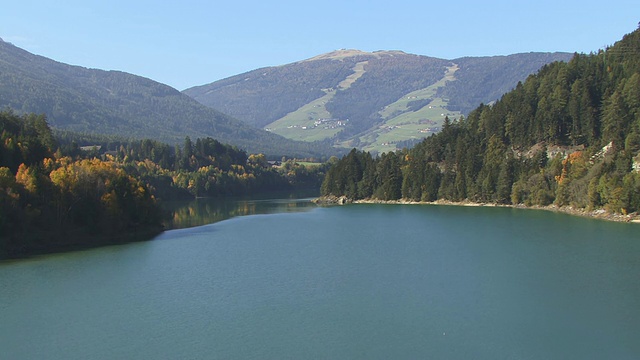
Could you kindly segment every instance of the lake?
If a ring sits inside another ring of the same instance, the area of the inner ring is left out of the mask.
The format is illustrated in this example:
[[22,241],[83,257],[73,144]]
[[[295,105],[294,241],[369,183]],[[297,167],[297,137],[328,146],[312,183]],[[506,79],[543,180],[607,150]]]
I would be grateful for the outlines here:
[[[236,217],[203,226],[167,231],[151,241],[0,263],[0,358],[13,359],[509,359],[639,359],[640,351],[640,225],[613,223],[535,210],[424,205],[355,205],[321,208],[300,200],[262,201],[254,204],[257,211],[238,212]],[[197,218],[206,201],[183,212]],[[210,213],[217,213],[215,201],[209,205]]]

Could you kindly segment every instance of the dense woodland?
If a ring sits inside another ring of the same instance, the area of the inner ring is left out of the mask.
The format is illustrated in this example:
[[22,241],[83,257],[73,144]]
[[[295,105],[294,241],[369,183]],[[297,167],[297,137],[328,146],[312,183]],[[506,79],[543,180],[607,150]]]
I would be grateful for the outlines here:
[[411,149],[386,154],[373,158],[370,154],[353,150],[329,170],[322,186],[323,195],[347,196],[352,199],[411,200],[433,201],[438,199],[509,204],[572,206],[578,208],[596,209],[603,208],[611,212],[628,213],[640,211],[640,174],[638,170],[640,143],[640,28],[604,51],[590,54],[576,54],[568,63],[558,62],[545,66],[491,106],[481,105],[471,112],[468,117],[446,122],[441,132],[425,140]]
[[[123,141],[112,137],[82,136],[66,132],[58,132],[55,138],[44,115],[29,115],[19,116],[10,111],[3,111],[0,115],[0,258],[23,256],[28,254],[136,240],[151,236],[162,230],[163,213],[158,200],[189,198],[197,196],[235,196],[310,187],[319,188],[325,166],[307,167],[290,160],[278,168],[272,167],[263,154],[250,155],[234,146],[227,145],[210,138],[192,140],[186,136],[183,146],[174,146],[151,140]],[[77,141],[89,141],[95,146],[79,146]]]

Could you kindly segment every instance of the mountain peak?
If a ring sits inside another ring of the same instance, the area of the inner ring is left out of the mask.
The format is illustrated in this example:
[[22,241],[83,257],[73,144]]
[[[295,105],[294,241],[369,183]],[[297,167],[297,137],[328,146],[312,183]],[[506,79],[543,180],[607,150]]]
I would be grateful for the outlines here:
[[370,56],[374,57],[379,58],[384,55],[390,55],[388,56],[399,55],[408,55],[402,51],[391,51],[381,50],[372,52],[368,52],[356,49],[339,49],[331,52],[315,56],[311,58],[303,61],[309,61],[324,60],[328,59],[333,60],[340,60],[353,57],[360,56]]
[[372,55],[370,53],[355,49],[340,49],[334,51],[316,56],[304,61],[326,60],[324,59],[339,60],[351,57],[367,55]]

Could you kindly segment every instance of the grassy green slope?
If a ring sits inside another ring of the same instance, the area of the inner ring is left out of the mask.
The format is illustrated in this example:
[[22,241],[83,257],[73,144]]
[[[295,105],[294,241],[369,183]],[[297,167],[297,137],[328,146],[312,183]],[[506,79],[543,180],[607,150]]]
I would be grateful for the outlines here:
[[233,115],[242,120],[288,138],[306,141],[324,141],[347,147],[355,147],[372,151],[390,151],[437,131],[445,116],[457,118],[482,102],[487,103],[494,101],[530,74],[549,62],[569,59],[572,54],[560,53],[533,53],[504,56],[445,60],[393,51],[365,52],[354,50],[340,50],[303,61],[277,67],[265,68],[183,91],[203,103]]
[[[438,131],[446,115],[452,118],[459,117],[461,113],[447,110],[447,100],[436,96],[438,90],[448,82],[455,80],[456,64],[448,68],[441,79],[429,87],[411,92],[389,105],[379,112],[383,122],[379,125],[365,131],[356,137],[340,143],[343,147],[356,146],[367,151],[378,152],[394,151],[399,142],[414,139],[420,139]],[[342,130],[348,123],[347,119],[334,118],[325,106],[335,95],[336,91],[342,91],[346,90],[365,73],[364,65],[368,62],[364,61],[356,64],[353,69],[354,73],[341,82],[336,89],[324,89],[325,95],[309,103],[268,125],[267,129],[280,135],[293,139],[307,141],[323,140],[334,136]]]
[[253,126],[262,128],[326,94],[323,90],[333,88],[341,81],[351,74],[354,65],[358,60],[358,56],[336,60],[329,58],[324,58],[311,61],[303,61],[281,66],[262,68],[238,75],[209,84],[186,89],[184,93],[203,104],[214,108],[231,115]]
[[455,64],[447,68],[442,79],[430,86],[407,94],[381,111],[380,114],[384,120],[383,124],[366,132],[357,138],[361,148],[366,151],[377,152],[387,152],[397,149],[397,144],[404,141],[415,139],[421,139],[439,131],[445,117],[456,118],[460,116],[460,112],[447,110],[448,100],[437,96],[437,91],[449,82],[455,80],[455,72],[459,69]]
[[362,61],[355,64],[353,68],[353,73],[348,76],[338,84],[336,88],[322,89],[325,95],[307,104],[266,126],[269,132],[270,131],[291,139],[305,141],[311,141],[324,140],[333,137],[343,129],[348,120],[336,118],[326,109],[326,104],[330,102],[334,97],[337,91],[345,91],[365,73],[365,66],[369,61]]

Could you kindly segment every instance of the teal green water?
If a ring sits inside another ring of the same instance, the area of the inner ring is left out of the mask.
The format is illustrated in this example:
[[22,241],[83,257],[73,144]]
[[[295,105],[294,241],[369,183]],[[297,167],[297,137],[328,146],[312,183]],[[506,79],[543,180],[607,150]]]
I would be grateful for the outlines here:
[[301,208],[305,211],[239,217],[205,226],[169,231],[148,242],[0,263],[0,358],[9,359],[640,359],[640,225],[610,223],[541,211],[494,208],[473,208],[440,206],[354,205],[328,208]]

